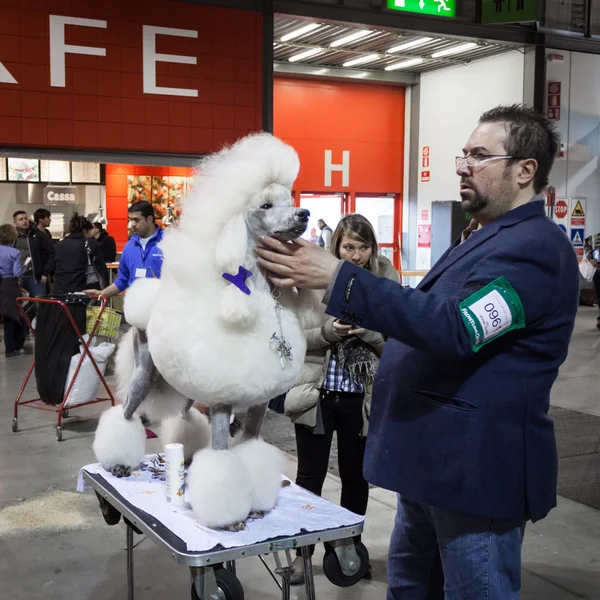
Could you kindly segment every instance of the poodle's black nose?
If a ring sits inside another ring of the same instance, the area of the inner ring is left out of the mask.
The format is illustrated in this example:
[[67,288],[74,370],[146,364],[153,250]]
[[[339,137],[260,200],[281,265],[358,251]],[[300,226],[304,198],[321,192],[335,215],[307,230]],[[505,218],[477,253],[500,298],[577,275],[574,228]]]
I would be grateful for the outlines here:
[[306,209],[299,209],[296,211],[296,215],[299,219],[307,221],[310,216],[310,211]]

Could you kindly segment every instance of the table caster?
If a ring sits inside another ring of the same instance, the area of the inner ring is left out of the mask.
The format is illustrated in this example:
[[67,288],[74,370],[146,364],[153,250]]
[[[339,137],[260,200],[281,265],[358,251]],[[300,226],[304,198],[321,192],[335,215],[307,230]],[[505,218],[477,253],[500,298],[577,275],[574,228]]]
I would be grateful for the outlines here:
[[360,542],[354,545],[355,552],[352,552],[352,547],[348,550],[338,548],[342,557],[343,565],[341,564],[335,549],[329,544],[325,544],[326,550],[323,562],[323,569],[324,573],[331,583],[339,587],[349,587],[354,585],[363,578],[369,567],[369,554],[367,548]]
[[241,583],[237,577],[227,569],[219,569],[214,571],[217,584],[217,597],[213,599],[211,594],[211,598],[202,598],[199,596],[193,583],[191,589],[191,600],[244,600],[244,591]]
[[17,417],[14,417],[12,421],[12,432],[17,432],[18,430],[18,421]]
[[57,441],[60,442],[63,440],[62,431],[62,427],[58,426],[56,428],[56,433]]

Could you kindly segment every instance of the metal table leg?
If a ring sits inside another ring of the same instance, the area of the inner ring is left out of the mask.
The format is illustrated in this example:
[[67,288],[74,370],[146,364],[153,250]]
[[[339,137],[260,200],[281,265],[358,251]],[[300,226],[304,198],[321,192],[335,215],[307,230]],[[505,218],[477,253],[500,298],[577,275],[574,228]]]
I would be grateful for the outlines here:
[[134,537],[134,533],[132,527],[128,524],[126,524],[126,539],[127,561],[127,578],[128,600],[134,600],[134,565],[133,561]]
[[308,546],[303,546],[301,550],[304,566],[305,583],[307,599],[310,600],[316,600],[316,596],[314,582],[314,577],[312,563],[312,559],[310,551]]

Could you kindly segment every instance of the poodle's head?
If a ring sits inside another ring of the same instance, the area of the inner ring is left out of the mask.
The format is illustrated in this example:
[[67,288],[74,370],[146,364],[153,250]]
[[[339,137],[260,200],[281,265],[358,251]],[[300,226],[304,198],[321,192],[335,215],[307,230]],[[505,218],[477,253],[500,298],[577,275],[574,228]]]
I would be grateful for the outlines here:
[[264,235],[272,236],[282,241],[287,241],[297,238],[305,232],[310,214],[309,210],[292,207],[292,199],[289,189],[277,183],[271,183],[251,198],[245,217],[249,233],[255,240]]

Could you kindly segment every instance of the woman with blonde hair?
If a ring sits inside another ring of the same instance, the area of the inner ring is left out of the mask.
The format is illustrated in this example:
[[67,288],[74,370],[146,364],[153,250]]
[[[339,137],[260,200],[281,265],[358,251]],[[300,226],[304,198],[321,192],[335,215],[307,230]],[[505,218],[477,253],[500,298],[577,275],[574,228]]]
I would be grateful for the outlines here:
[[[322,294],[314,293],[309,308],[300,314],[307,341],[307,354],[300,380],[285,398],[284,410],[295,424],[298,464],[296,484],[320,496],[327,473],[333,433],[337,433],[339,470],[342,484],[341,505],[356,514],[365,515],[370,488],[363,476],[363,462],[368,426],[373,380],[385,342],[381,334],[350,325],[326,315],[321,300]],[[362,215],[354,214],[343,217],[332,236],[330,252],[338,258],[347,260],[376,274],[397,281],[399,277],[389,260],[378,254],[378,243],[371,223]],[[303,565],[299,552],[294,564],[293,584],[301,584],[304,580]]]
[[0,227],[0,314],[3,318],[4,324],[4,334],[5,354],[7,358],[18,356],[24,353],[23,347],[25,336],[24,328],[21,319],[16,300],[21,294],[19,279],[23,270],[21,266],[21,253],[12,246],[17,238],[17,231],[13,225],[5,224]]

